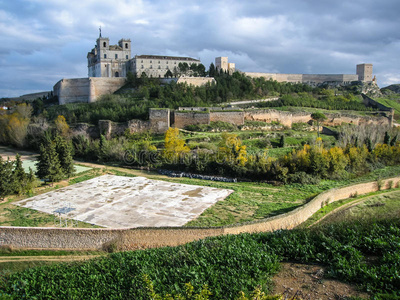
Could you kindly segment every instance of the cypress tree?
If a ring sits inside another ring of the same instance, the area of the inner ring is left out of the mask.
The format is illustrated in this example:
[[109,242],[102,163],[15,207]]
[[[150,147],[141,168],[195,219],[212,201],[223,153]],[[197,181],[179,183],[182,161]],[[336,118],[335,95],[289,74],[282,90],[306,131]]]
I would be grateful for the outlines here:
[[390,142],[391,138],[388,132],[386,130],[383,143],[389,145],[390,145]]
[[37,169],[36,175],[40,178],[46,181],[53,182],[61,180],[64,174],[63,174],[58,155],[56,151],[55,146],[52,142],[45,144],[40,145],[40,154],[36,165]]
[[14,184],[13,167],[13,163],[8,160],[7,161],[3,161],[2,157],[0,155],[0,199],[4,199],[5,197],[6,196],[14,192]]
[[285,139],[284,135],[281,135],[279,144],[279,148],[280,146],[281,148],[285,147]]
[[60,136],[56,136],[55,141],[55,147],[60,163],[61,168],[63,172],[63,174],[69,178],[75,173],[75,169],[73,161],[73,157],[72,150],[73,152],[72,144],[71,142]]
[[17,154],[16,157],[15,164],[13,172],[14,186],[14,192],[21,194],[25,191],[27,182],[27,173],[26,175],[24,168],[23,170],[21,158],[19,154]]

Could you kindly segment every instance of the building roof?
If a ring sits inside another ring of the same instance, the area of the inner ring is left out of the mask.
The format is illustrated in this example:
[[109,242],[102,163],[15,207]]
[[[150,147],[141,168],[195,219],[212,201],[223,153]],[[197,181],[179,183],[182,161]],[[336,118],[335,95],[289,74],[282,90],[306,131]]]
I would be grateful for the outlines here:
[[168,56],[150,55],[137,55],[136,58],[141,59],[151,59],[168,60],[183,60],[196,62],[200,62],[200,60],[188,57],[182,57]]

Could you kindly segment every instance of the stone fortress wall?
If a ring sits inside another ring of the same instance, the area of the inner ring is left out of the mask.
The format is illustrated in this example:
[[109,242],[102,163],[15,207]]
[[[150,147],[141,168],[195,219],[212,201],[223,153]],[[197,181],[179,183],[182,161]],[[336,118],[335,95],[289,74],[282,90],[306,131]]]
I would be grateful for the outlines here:
[[[288,213],[258,221],[225,227],[205,228],[174,227],[158,228],[108,229],[74,229],[52,228],[18,227],[0,227],[0,246],[9,246],[13,248],[32,249],[50,249],[91,250],[102,249],[113,244],[120,250],[132,250],[168,246],[176,246],[208,237],[232,234],[263,232],[270,232],[282,229],[292,229],[305,221],[321,208],[329,203],[348,198],[356,194],[360,195],[370,193],[378,190],[378,184],[376,181],[325,191],[306,204]],[[399,185],[400,177],[383,180],[381,189],[388,189]]]
[[347,84],[354,81],[359,81],[359,75],[355,74],[289,74],[267,73],[263,73],[245,72],[245,76],[246,75],[252,78],[257,78],[262,77],[268,80],[274,80],[278,82],[303,83],[307,83],[322,84],[328,82],[336,82],[342,84]]
[[[90,78],[85,78],[63,79],[56,83],[53,88],[53,94],[58,97],[58,101],[60,105],[71,103],[91,103],[97,101],[100,96],[112,94],[121,88],[126,84],[126,78],[120,77],[88,77]],[[169,82],[174,81],[177,83],[185,83],[189,85],[200,86],[215,82],[215,78],[203,77],[179,77],[181,78],[160,79],[161,82]]]
[[318,85],[326,83],[335,83],[341,85],[345,85],[355,81],[370,82],[374,80],[372,77],[373,64],[358,64],[356,67],[356,74],[288,74],[270,73],[244,72],[245,75],[254,78],[264,77],[267,80],[274,80],[278,82],[303,83],[314,85]]
[[60,105],[79,102],[80,103],[88,103],[95,102],[100,96],[108,94],[112,94],[126,84],[126,79],[124,78],[88,77],[90,78],[63,79],[56,83],[56,84],[53,88],[53,94],[58,97],[58,100]]

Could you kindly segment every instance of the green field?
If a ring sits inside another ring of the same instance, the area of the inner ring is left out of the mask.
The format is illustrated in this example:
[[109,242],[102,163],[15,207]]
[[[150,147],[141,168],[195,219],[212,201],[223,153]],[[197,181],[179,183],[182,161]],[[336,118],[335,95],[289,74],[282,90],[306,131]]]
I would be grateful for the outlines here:
[[240,290],[248,295],[257,287],[269,294],[272,288],[271,278],[279,271],[280,262],[286,261],[312,264],[316,263],[325,267],[325,274],[321,282],[326,278],[332,278],[354,284],[377,299],[397,299],[400,295],[400,261],[399,256],[400,224],[398,218],[386,221],[342,223],[318,228],[318,230],[305,229],[267,233],[232,235],[204,239],[181,246],[116,253],[84,262],[65,263],[34,268],[0,277],[0,297],[7,299],[62,299],[163,299],[155,296],[170,294],[176,296],[185,294],[185,284],[191,283],[194,293],[198,293],[206,287],[212,294],[211,299],[238,299]]

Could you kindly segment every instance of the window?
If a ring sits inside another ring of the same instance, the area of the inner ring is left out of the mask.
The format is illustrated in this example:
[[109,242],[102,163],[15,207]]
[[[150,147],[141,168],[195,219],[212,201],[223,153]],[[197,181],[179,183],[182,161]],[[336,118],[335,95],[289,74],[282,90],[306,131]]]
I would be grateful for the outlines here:
[[150,63],[152,63],[152,60],[150,60]]
[[145,66],[141,65],[141,68],[144,69],[144,67]]
[[125,43],[125,48],[128,49],[128,43]]
[[150,65],[150,69],[152,69],[152,65]]
[[115,54],[115,59],[118,59],[118,54]]
[[115,77],[119,77],[119,72],[115,72]]
[[160,61],[157,62],[160,64]]
[[158,69],[161,69],[160,65],[159,67],[158,65]]
[[104,54],[104,59],[106,59],[107,58],[107,54]]
[[126,59],[128,59],[128,55],[126,55]]
[[143,63],[143,60],[141,60],[141,63]]
[[107,47],[107,43],[105,42],[103,42],[103,47]]
[[168,64],[168,61],[166,61],[166,64]]

